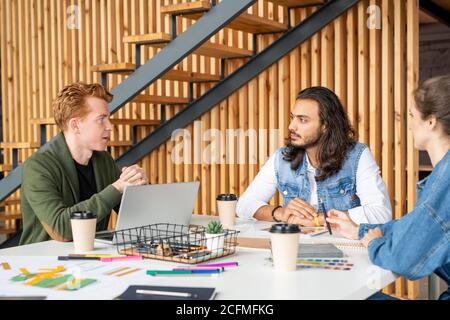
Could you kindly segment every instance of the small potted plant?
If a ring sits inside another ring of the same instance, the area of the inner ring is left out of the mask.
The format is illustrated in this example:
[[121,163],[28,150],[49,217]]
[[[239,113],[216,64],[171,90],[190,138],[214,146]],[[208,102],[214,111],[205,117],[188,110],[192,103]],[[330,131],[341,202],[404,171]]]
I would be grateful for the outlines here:
[[213,253],[221,253],[224,248],[225,232],[220,221],[214,220],[209,222],[205,231],[206,245],[207,248]]

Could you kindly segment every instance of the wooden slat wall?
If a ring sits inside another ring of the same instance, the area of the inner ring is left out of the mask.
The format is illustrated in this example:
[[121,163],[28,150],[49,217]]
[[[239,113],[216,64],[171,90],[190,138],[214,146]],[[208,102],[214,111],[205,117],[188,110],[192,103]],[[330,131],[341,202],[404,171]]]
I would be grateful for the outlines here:
[[[147,170],[151,184],[195,180],[201,181],[201,187],[194,211],[201,214],[216,214],[215,198],[218,193],[230,192],[242,194],[269,156],[283,143],[287,133],[289,111],[299,90],[314,85],[323,85],[335,90],[342,100],[361,141],[369,145],[379,165],[391,197],[395,217],[399,218],[412,209],[415,201],[415,183],[417,179],[417,153],[413,146],[412,136],[407,130],[407,107],[418,79],[418,0],[363,0],[356,6],[246,85],[196,122],[188,126],[184,137],[165,143],[139,163]],[[1,86],[3,101],[3,136],[5,142],[39,141],[39,129],[29,123],[29,119],[51,117],[51,101],[63,86],[75,81],[100,82],[100,75],[89,72],[91,65],[116,62],[135,62],[134,46],[122,43],[122,36],[154,32],[170,32],[170,17],[160,15],[160,6],[189,1],[183,0],[9,0],[0,2]],[[220,74],[220,62],[216,59],[191,55],[176,68],[215,74]],[[131,103],[121,110],[113,117],[153,119],[160,116],[159,106]],[[252,49],[252,37],[246,33],[226,29],[219,32],[210,41]],[[159,80],[145,91],[150,94],[187,97],[188,89],[187,84]],[[248,12],[282,21],[288,18],[281,8],[260,0]],[[400,279],[385,291],[402,297],[417,298],[417,284]],[[369,5],[376,5],[380,7],[381,30],[367,28]],[[253,139],[230,142],[226,129],[251,130],[250,135]],[[291,10],[291,20],[296,24],[315,11],[315,7]],[[116,126],[113,133],[114,140],[131,140],[130,126]],[[74,22],[68,7],[78,5],[80,30],[67,28],[68,23]],[[192,152],[184,155],[184,163],[176,164],[172,161],[172,153],[180,152],[179,143]],[[258,36],[257,46],[260,51],[280,35]],[[226,62],[226,75],[243,64],[243,58]],[[183,106],[166,106],[167,119],[180,111]],[[193,85],[197,96],[207,91],[212,84]],[[145,48],[142,63],[156,54],[159,49]],[[179,18],[178,33],[187,28],[194,22]],[[109,77],[110,88],[117,85],[125,76],[115,75]],[[114,147],[111,151],[115,157],[122,153],[127,147]],[[36,150],[25,150],[20,153],[21,162]],[[46,133],[49,138],[58,132],[54,126],[49,126]],[[11,150],[4,150],[5,162],[11,163]],[[139,137],[144,137],[151,129],[139,128]],[[278,203],[281,199],[278,194],[270,203]],[[205,163],[207,155],[214,161]],[[231,151],[225,149],[228,141]],[[239,155],[244,162],[238,163]]]

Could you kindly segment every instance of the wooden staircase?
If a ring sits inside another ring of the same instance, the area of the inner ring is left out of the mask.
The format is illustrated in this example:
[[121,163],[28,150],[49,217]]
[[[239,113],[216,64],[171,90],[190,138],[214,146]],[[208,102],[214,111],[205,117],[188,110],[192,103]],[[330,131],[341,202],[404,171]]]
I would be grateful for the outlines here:
[[[283,32],[287,30],[287,23],[283,23],[258,16],[253,14],[243,13],[227,25],[227,28],[254,34]],[[180,16],[191,19],[196,20],[200,18],[213,7],[212,6],[209,1],[193,1],[195,2],[165,6],[161,8],[161,13],[166,14]]]
[[[196,72],[184,71],[179,68],[175,68],[162,75],[160,79],[165,80],[184,82],[189,83],[189,97],[177,97],[140,94],[129,102],[160,105],[162,115],[164,106],[185,106],[194,98],[194,94],[192,85],[205,82],[216,83],[225,76],[223,69],[220,75]],[[260,34],[285,32],[288,28],[287,22],[281,22],[247,13],[243,13],[228,24],[227,28],[246,32],[253,35]],[[229,59],[239,59],[252,57],[255,52],[250,50],[207,41],[195,50],[192,54],[220,59],[224,62]],[[178,17],[197,20],[213,8],[210,1],[203,0],[173,5],[161,6],[161,15],[169,15],[174,19]],[[140,60],[141,52],[141,47],[146,46],[161,49],[168,45],[176,35],[162,32],[154,33],[130,35],[123,37],[123,42],[135,46],[136,52],[136,60]],[[102,84],[107,86],[109,74],[129,76],[140,67],[140,61],[134,62],[121,62],[101,64],[92,66],[91,71],[101,74]],[[271,1],[276,5],[290,6],[292,1]],[[313,2],[305,0],[295,0],[294,3],[306,5]],[[314,4],[323,3],[323,1],[315,1]],[[165,118],[157,120],[165,122]],[[176,30],[174,24],[171,29]],[[39,125],[46,125],[42,121]]]
[[[211,42],[207,42],[200,47],[193,53],[196,54],[216,58],[222,59],[239,58],[244,58],[252,56],[253,52],[250,50],[228,46],[223,44],[215,43]],[[141,35],[124,37],[124,42],[132,44],[145,45],[157,48],[163,48],[173,39],[171,34],[166,33],[152,33]]]
[[[141,93],[128,102],[142,104],[151,104],[160,106],[160,119],[110,119],[113,126],[123,126],[132,130],[132,140],[116,141],[111,141],[109,147],[129,147],[137,144],[137,127],[148,127],[154,130],[165,121],[165,106],[186,106],[197,98],[194,94],[193,85],[204,83],[209,83],[213,85],[221,81],[225,76],[225,64],[230,59],[244,59],[252,57],[257,51],[254,40],[253,50],[246,49],[214,42],[210,40],[205,42],[192,52],[193,54],[222,60],[220,74],[213,74],[187,71],[183,70],[181,65],[175,67],[162,75],[159,79],[189,83],[189,97],[179,97],[160,95],[153,95]],[[203,0],[161,7],[161,14],[170,16],[172,20],[172,34],[161,32],[123,36],[123,42],[134,46],[136,53],[136,61],[132,62],[128,61],[102,64],[93,66],[90,71],[101,74],[102,83],[107,87],[108,75],[123,75],[129,77],[139,70],[141,63],[141,49],[146,46],[161,49],[167,46],[176,36],[176,20],[183,19],[198,20],[210,11],[213,7],[210,1]],[[265,0],[275,5],[283,6],[285,14],[282,22],[246,12],[234,18],[226,27],[235,30],[244,32],[254,37],[266,34],[283,33],[289,29],[288,16],[290,7],[323,5],[325,0]],[[55,126],[54,118],[31,119],[31,125],[38,126],[41,135],[40,142],[8,142],[0,144],[0,148],[13,150],[17,158],[11,163],[0,163],[0,172],[8,173],[18,165],[17,151],[21,149],[36,149],[47,142],[46,131],[47,126]],[[15,196],[0,203],[0,222],[7,222],[4,228],[0,229],[0,233],[8,234],[13,233],[20,224],[21,215],[20,210],[9,209],[20,204],[20,198]]]
[[[4,201],[0,202],[0,235],[5,235],[8,237],[21,229],[22,214],[19,208],[20,202],[20,198],[16,193]],[[12,153],[12,163],[6,163],[3,160],[0,166],[0,172],[5,175],[21,164],[19,160],[19,150],[26,150],[30,149],[34,151],[40,147],[39,143],[33,142],[4,142],[0,144],[0,149],[4,152],[7,150]]]

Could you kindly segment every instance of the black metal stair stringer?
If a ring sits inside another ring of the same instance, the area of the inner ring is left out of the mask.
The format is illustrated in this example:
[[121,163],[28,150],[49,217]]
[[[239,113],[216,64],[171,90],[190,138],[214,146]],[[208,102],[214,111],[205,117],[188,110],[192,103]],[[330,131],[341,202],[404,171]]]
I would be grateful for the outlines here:
[[[219,31],[253,4],[257,0],[244,0],[232,1],[223,1],[216,5],[198,20],[190,27],[171,42],[157,54],[110,91],[115,96],[109,105],[109,109],[112,115],[142,91],[149,86],[205,42],[213,35]],[[0,202],[9,196],[21,186],[22,166],[18,166],[9,175],[0,180]],[[47,148],[47,145],[43,145],[37,152],[41,152]]]
[[335,0],[329,2],[299,24],[288,31],[281,37],[265,49],[253,57],[245,64],[224,79],[215,86],[170,119],[153,131],[153,132],[124,153],[116,160],[119,166],[129,165],[138,161],[157,148],[171,137],[172,132],[180,128],[184,128],[217,105],[222,101],[298,46],[302,43],[307,40],[331,22],[360,1],[358,0]]

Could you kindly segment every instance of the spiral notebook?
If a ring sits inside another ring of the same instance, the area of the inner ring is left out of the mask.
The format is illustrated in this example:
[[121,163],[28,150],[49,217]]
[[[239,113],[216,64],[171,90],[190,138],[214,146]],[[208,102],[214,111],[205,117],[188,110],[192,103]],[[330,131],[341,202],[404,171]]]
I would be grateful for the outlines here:
[[328,237],[326,238],[322,238],[324,239],[318,238],[314,239],[313,243],[316,244],[321,244],[328,243],[332,244],[338,248],[338,249],[345,250],[350,250],[354,251],[363,252],[367,251],[367,248],[363,245],[361,241],[357,240],[353,240],[339,237],[334,237],[332,238]]

